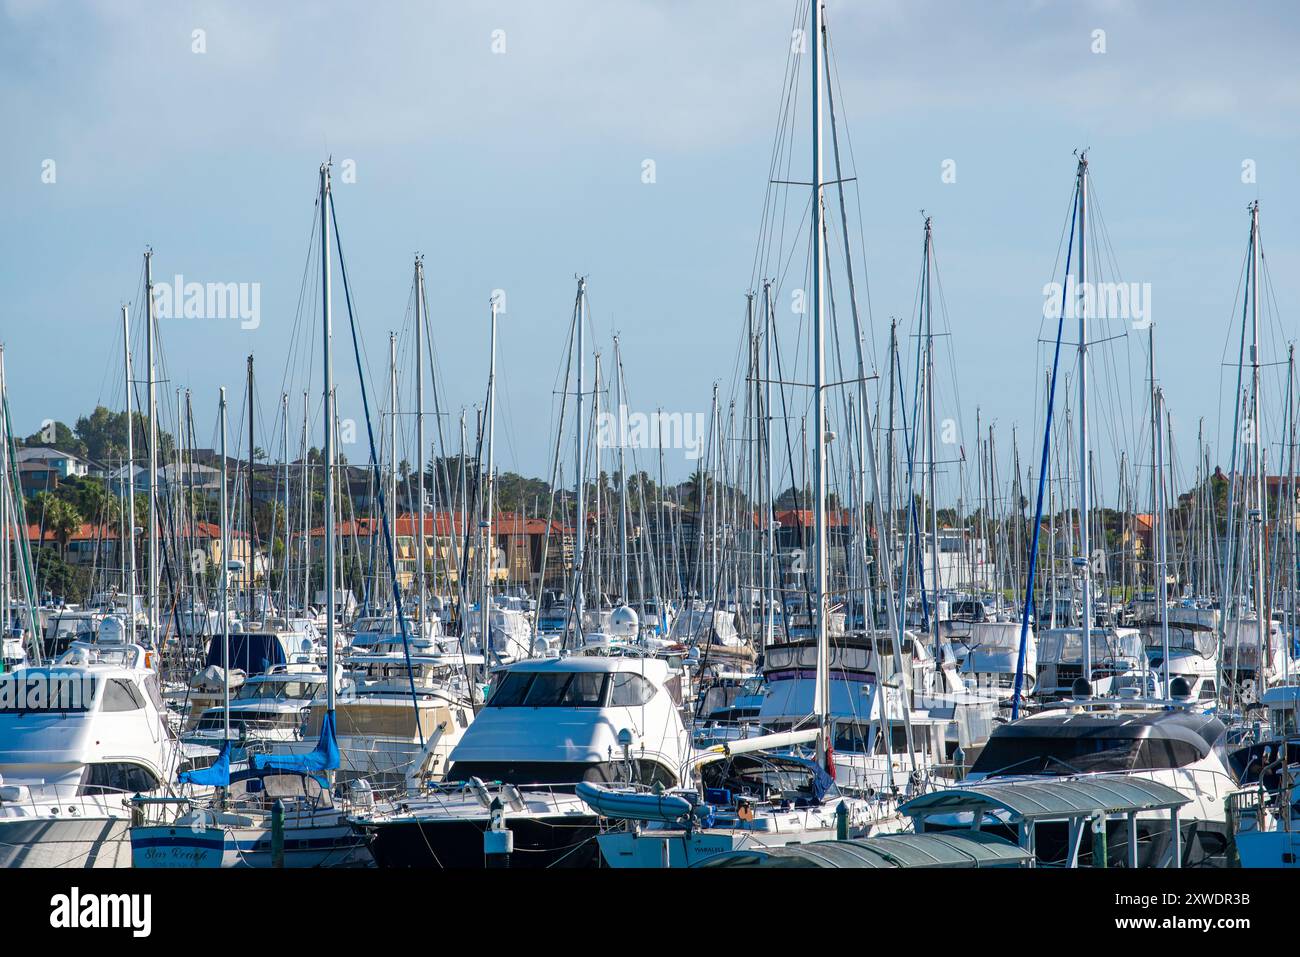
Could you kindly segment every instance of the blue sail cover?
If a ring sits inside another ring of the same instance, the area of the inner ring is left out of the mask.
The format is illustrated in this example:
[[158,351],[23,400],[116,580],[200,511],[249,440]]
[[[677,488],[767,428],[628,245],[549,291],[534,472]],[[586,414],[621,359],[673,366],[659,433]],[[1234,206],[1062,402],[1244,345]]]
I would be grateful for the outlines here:
[[228,740],[223,745],[218,757],[213,764],[205,768],[183,771],[178,776],[179,782],[202,786],[229,787],[231,779],[231,745]]
[[253,768],[257,770],[274,770],[309,773],[337,769],[340,763],[340,754],[336,739],[334,711],[328,710],[322,722],[318,743],[315,749],[307,753],[278,755],[256,754],[251,756]]

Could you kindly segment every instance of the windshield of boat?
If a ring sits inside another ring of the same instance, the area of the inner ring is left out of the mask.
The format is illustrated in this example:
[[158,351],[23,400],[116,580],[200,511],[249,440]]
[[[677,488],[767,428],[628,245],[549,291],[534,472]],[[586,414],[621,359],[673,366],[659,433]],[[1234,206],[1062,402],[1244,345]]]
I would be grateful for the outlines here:
[[240,701],[257,700],[307,699],[315,697],[323,687],[323,679],[305,679],[303,680],[290,680],[248,681],[238,691],[235,699]]
[[604,704],[610,676],[606,673],[582,671],[573,672],[553,671],[543,672],[509,671],[499,677],[493,694],[488,703],[488,707],[600,707]]
[[1039,775],[1066,775],[1075,773],[1118,772],[1178,768],[1194,762],[1201,756],[1199,750],[1190,742],[1158,738],[1115,737],[1104,735],[1083,734],[1079,735],[995,735],[984,747],[972,768],[972,773],[990,776]]
[[[1082,660],[1082,635],[1080,630],[1057,630],[1044,632],[1039,640],[1038,659],[1040,664],[1055,662],[1073,662]],[[1094,661],[1127,657],[1136,659],[1144,657],[1144,648],[1141,637],[1136,634],[1121,634],[1094,629],[1091,634]]]

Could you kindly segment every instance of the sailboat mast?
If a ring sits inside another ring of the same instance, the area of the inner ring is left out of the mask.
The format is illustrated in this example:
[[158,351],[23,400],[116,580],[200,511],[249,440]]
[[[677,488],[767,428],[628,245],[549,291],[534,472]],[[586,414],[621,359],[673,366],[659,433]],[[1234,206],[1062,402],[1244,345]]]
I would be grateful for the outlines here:
[[425,461],[423,369],[423,328],[424,276],[422,256],[417,256],[415,262],[416,284],[415,331],[416,412],[417,526],[417,557],[416,568],[418,601],[417,616],[422,636],[425,626],[426,584],[425,572],[426,548],[424,506],[425,490],[424,483]]
[[127,462],[123,479],[126,490],[126,502],[124,510],[128,549],[125,559],[128,607],[127,633],[129,642],[134,642],[136,623],[136,572],[135,561],[136,551],[134,505],[134,428],[132,404],[132,380],[129,315],[128,305],[121,306],[124,342],[124,365],[127,431]]
[[1165,437],[1160,430],[1163,425],[1163,392],[1157,387],[1153,393],[1156,428],[1153,466],[1156,476],[1157,499],[1154,504],[1156,518],[1159,522],[1160,537],[1157,544],[1159,561],[1157,599],[1159,603],[1163,673],[1162,677],[1165,696],[1170,697],[1168,594],[1168,544],[1167,515],[1165,500],[1165,486],[1163,474]]
[[230,534],[228,503],[226,428],[227,411],[226,391],[223,386],[220,390],[219,415],[220,475],[220,559],[220,621],[222,641],[223,699],[223,748],[230,742],[229,656],[229,617],[227,613],[229,588]]
[[824,760],[828,745],[830,700],[827,575],[828,555],[826,504],[827,488],[826,461],[827,422],[825,398],[825,321],[822,287],[825,267],[822,150],[822,35],[823,4],[820,0],[813,0],[811,32],[812,152],[812,211],[811,238],[813,250],[812,281],[814,388],[814,414],[816,453],[814,459],[815,535],[813,578],[815,608],[815,626],[818,646],[814,711],[823,732],[818,741],[819,756]]
[[[1151,417],[1152,467],[1150,487],[1151,505],[1153,513],[1157,506],[1157,479],[1155,463],[1155,451],[1158,440],[1158,417],[1156,397],[1156,378],[1154,332],[1154,324],[1148,328],[1149,363],[1148,367]],[[1155,583],[1153,570],[1152,579],[1152,585]]]
[[1284,634],[1284,682],[1289,684],[1291,679],[1291,662],[1296,623],[1296,580],[1297,564],[1296,547],[1297,543],[1296,516],[1296,480],[1295,459],[1296,445],[1294,344],[1288,348],[1288,400],[1287,404],[1288,480],[1289,495],[1288,522],[1288,544],[1289,564],[1286,627]]
[[573,557],[574,598],[573,611],[577,641],[581,643],[584,611],[583,574],[585,538],[585,492],[584,485],[585,451],[584,444],[585,434],[583,408],[585,297],[585,278],[579,277],[576,304],[577,334],[576,338],[577,360],[576,385],[576,453],[575,471],[576,483],[575,512],[575,545]]
[[[390,387],[389,442],[389,529],[390,539],[396,547],[397,539],[398,487],[397,468],[397,452],[396,439],[398,419],[397,404],[397,374],[396,335],[390,331],[389,343],[390,347],[390,358],[389,383]],[[396,563],[391,571],[394,579],[395,590],[401,588]],[[392,611],[394,624],[398,619],[398,609],[395,603]]]
[[484,572],[481,603],[482,652],[485,656],[488,652],[490,635],[490,603],[492,584],[494,543],[493,524],[495,505],[494,455],[496,347],[498,308],[498,297],[493,295],[490,301],[490,358],[486,425],[487,453],[485,482],[486,488],[483,533]]
[[1087,306],[1089,298],[1087,276],[1087,205],[1088,165],[1086,153],[1080,157],[1078,166],[1079,224],[1079,239],[1078,364],[1079,520],[1079,568],[1082,579],[1082,603],[1081,616],[1082,638],[1082,675],[1088,682],[1092,681],[1092,656],[1091,633],[1093,615],[1089,526],[1090,496],[1088,467],[1089,451],[1087,408],[1087,370],[1088,348]]
[[289,569],[290,561],[288,545],[290,538],[290,489],[289,422],[288,395],[286,391],[281,398],[284,460],[283,461],[283,503],[284,517],[283,526],[284,546],[281,572],[282,580],[281,588],[282,596],[281,600],[282,606],[281,613],[287,621],[289,614]]
[[301,569],[302,599],[300,612],[303,616],[307,615],[310,602],[310,583],[311,579],[310,554],[311,474],[308,460],[309,404],[309,393],[303,391],[303,415],[301,453],[302,495],[301,503],[302,561]]
[[937,466],[936,419],[934,392],[934,374],[932,312],[932,271],[933,253],[932,222],[930,217],[925,218],[925,352],[924,385],[926,405],[929,461],[927,465],[927,490],[929,521],[931,528],[930,552],[932,569],[931,580],[931,603],[932,616],[930,627],[936,662],[941,660],[939,625],[939,596],[942,586],[940,570],[939,530],[936,479]]
[[255,616],[255,567],[256,533],[254,514],[254,453],[255,449],[254,416],[254,359],[251,353],[247,359],[248,425],[248,475],[246,495],[248,508],[247,519],[249,542],[245,575],[245,586],[247,591],[248,611],[250,622]]
[[764,423],[763,427],[764,483],[764,518],[767,537],[766,553],[772,557],[765,580],[763,650],[773,638],[775,623],[771,613],[771,604],[776,601],[779,568],[777,557],[775,531],[775,513],[773,487],[773,465],[771,451],[771,430],[772,426],[771,403],[771,364],[773,344],[774,322],[771,281],[764,281],[764,357],[763,390]]
[[157,415],[154,352],[155,324],[153,286],[151,270],[152,250],[147,250],[145,254],[146,314],[147,409],[148,423],[149,473],[148,504],[148,641],[156,642],[159,621],[158,608],[158,545],[156,509],[157,462]]
[[[625,455],[625,439],[621,434],[618,439],[619,483],[619,526],[620,596],[623,603],[628,604],[630,590],[628,559],[627,477]],[[615,367],[615,386],[618,398],[617,409],[618,421],[625,421],[625,408],[626,403],[619,338],[616,334],[613,339]]]
[[1250,421],[1252,428],[1251,450],[1255,505],[1255,542],[1254,597],[1257,626],[1258,673],[1261,690],[1266,662],[1265,651],[1267,647],[1267,613],[1264,587],[1264,533],[1263,512],[1265,505],[1262,460],[1262,448],[1260,396],[1259,289],[1259,204],[1256,200],[1251,207],[1251,242],[1250,277],[1252,332],[1250,356],[1251,364],[1251,404]]
[[323,449],[325,550],[324,556],[326,592],[327,710],[332,714],[335,707],[334,659],[335,655],[335,555],[334,540],[336,535],[334,456],[335,397],[333,388],[330,253],[330,223],[331,203],[329,161],[320,167],[321,274],[323,317],[322,327],[323,353],[324,445]]

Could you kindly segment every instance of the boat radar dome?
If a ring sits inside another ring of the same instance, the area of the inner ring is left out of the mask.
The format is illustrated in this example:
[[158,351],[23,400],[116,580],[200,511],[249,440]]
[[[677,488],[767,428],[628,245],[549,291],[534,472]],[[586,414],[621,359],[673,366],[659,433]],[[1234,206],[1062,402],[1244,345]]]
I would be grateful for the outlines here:
[[636,639],[639,629],[639,620],[637,612],[631,607],[625,605],[617,608],[612,612],[610,622],[610,631],[613,636],[628,639]]
[[1073,699],[1078,700],[1086,699],[1092,697],[1093,693],[1092,683],[1084,677],[1081,676],[1075,679],[1071,687],[1071,695]]
[[1169,684],[1170,698],[1181,700],[1185,700],[1191,698],[1191,688],[1189,682],[1183,676],[1179,676],[1172,678]]

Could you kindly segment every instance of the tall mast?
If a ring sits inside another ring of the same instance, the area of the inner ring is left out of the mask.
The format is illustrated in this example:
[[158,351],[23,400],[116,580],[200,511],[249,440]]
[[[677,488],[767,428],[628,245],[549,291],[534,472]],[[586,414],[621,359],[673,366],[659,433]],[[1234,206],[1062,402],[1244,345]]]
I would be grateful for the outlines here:
[[306,617],[310,601],[310,583],[311,579],[310,558],[310,532],[311,486],[310,468],[308,460],[309,407],[309,392],[303,391],[303,417],[301,451],[302,494],[301,507],[302,523],[301,527],[302,557],[302,601],[300,613]]
[[219,416],[220,480],[220,515],[221,565],[219,581],[220,593],[220,608],[219,612],[222,642],[223,696],[223,747],[228,745],[230,737],[229,658],[229,617],[227,613],[229,589],[230,542],[231,538],[228,505],[226,430],[227,408],[225,387],[220,388]]
[[1087,360],[1088,350],[1087,305],[1089,297],[1086,272],[1088,163],[1085,151],[1080,157],[1078,165],[1079,239],[1080,243],[1078,266],[1079,297],[1078,308],[1078,389],[1079,537],[1079,567],[1082,578],[1082,675],[1087,681],[1092,682],[1092,648],[1091,644],[1092,612],[1090,540],[1089,531],[1090,495],[1088,470],[1089,448],[1087,413]]
[[771,403],[771,365],[774,329],[774,322],[771,281],[764,281],[764,381],[763,385],[764,405],[763,444],[764,456],[764,517],[767,536],[767,545],[763,552],[771,557],[765,581],[763,648],[772,640],[775,623],[771,613],[771,604],[776,600],[778,567],[776,546],[771,439],[772,418]]
[[814,330],[814,417],[816,452],[814,459],[815,535],[813,582],[815,601],[815,624],[818,650],[814,699],[814,711],[823,733],[818,740],[818,753],[824,764],[828,746],[830,700],[827,583],[828,552],[826,502],[827,489],[826,458],[827,421],[825,399],[825,318],[822,292],[825,264],[821,137],[822,133],[822,20],[824,12],[822,0],[813,0],[811,32],[812,152],[812,210],[811,239],[813,248],[812,279],[812,299]]
[[[620,594],[622,603],[627,604],[629,599],[627,484],[628,480],[626,472],[624,438],[621,434],[618,438],[619,482]],[[615,387],[618,399],[615,409],[620,424],[625,420],[624,408],[626,401],[623,391],[624,385],[619,338],[616,334],[613,338]]]
[[148,505],[148,641],[156,642],[159,620],[158,607],[158,544],[156,509],[157,461],[157,415],[154,353],[155,321],[153,286],[151,271],[152,249],[145,252],[146,311],[147,321],[146,337],[148,438],[149,472]]
[[939,593],[942,587],[940,571],[939,531],[936,482],[937,460],[935,405],[934,398],[934,372],[931,286],[932,282],[931,266],[933,258],[932,221],[930,217],[925,218],[925,351],[924,384],[926,405],[929,460],[927,471],[927,495],[929,506],[929,521],[932,531],[930,546],[932,573],[931,609],[932,615],[930,626],[936,661],[941,661],[939,626]]
[[[395,333],[390,332],[389,342],[390,348],[390,393],[389,472],[389,529],[390,539],[396,548],[397,538],[397,521],[398,503],[397,454],[396,437],[398,420],[397,415],[397,376],[396,337]],[[395,562],[392,571],[395,586],[400,588],[397,566]],[[398,611],[396,603],[393,608],[393,622],[397,622]]]
[[1160,536],[1157,543],[1158,553],[1158,581],[1157,598],[1159,605],[1163,670],[1162,680],[1166,698],[1170,696],[1168,597],[1168,544],[1167,515],[1165,501],[1165,485],[1163,475],[1165,437],[1162,433],[1163,417],[1163,392],[1157,387],[1153,394],[1157,426],[1153,465],[1156,472],[1157,499],[1154,506],[1159,525]]
[[490,633],[489,619],[494,546],[493,523],[495,504],[494,459],[495,391],[497,317],[498,313],[498,298],[494,294],[490,300],[490,358],[488,392],[488,404],[486,421],[487,455],[485,483],[486,487],[483,533],[484,572],[481,611],[482,643],[483,655],[488,653]]
[[423,258],[417,255],[415,262],[416,286],[415,326],[416,416],[417,521],[416,578],[418,601],[417,615],[421,636],[425,633],[426,581],[425,574],[426,548],[425,525],[425,494],[424,481],[425,461],[423,369],[423,321],[424,283]]
[[127,530],[127,552],[125,556],[128,607],[127,642],[134,642],[136,622],[136,573],[135,560],[136,552],[134,506],[134,447],[133,440],[134,430],[132,404],[132,378],[128,305],[121,306],[124,341],[124,367],[126,402],[127,436],[127,461],[124,479],[126,485],[125,526]]
[[283,464],[283,508],[284,512],[283,533],[285,546],[282,552],[283,559],[281,572],[282,578],[282,610],[282,614],[287,621],[289,614],[289,567],[290,561],[288,545],[290,538],[290,494],[288,394],[284,392],[281,398],[284,459]]
[[887,523],[885,539],[890,549],[894,549],[895,537],[895,456],[895,404],[894,400],[897,341],[896,318],[890,317],[889,367],[888,378],[889,384],[887,442],[886,455],[886,513]]
[[460,418],[459,483],[460,492],[459,501],[459,532],[453,535],[453,539],[456,543],[457,587],[458,591],[460,632],[463,640],[468,636],[468,596],[466,580],[468,576],[461,573],[468,569],[468,553],[462,554],[462,539],[467,547],[469,543],[468,516],[468,492],[466,462],[467,433],[466,418],[466,410],[462,408]]
[[1296,524],[1296,480],[1295,459],[1296,445],[1294,344],[1288,348],[1287,431],[1289,507],[1286,511],[1288,519],[1288,553],[1290,560],[1287,581],[1288,586],[1287,611],[1284,650],[1284,682],[1289,684],[1291,679],[1291,665],[1292,649],[1296,625],[1296,580],[1297,564],[1296,547],[1297,543]]
[[1259,204],[1256,200],[1251,207],[1251,242],[1250,279],[1252,332],[1250,356],[1251,362],[1251,405],[1250,420],[1252,427],[1251,449],[1254,492],[1255,555],[1254,578],[1254,599],[1257,627],[1257,638],[1259,687],[1263,688],[1264,670],[1267,663],[1265,653],[1267,646],[1267,613],[1264,587],[1264,533],[1263,512],[1265,505],[1262,460],[1262,427],[1260,401],[1260,362],[1258,285],[1259,277]]
[[579,276],[576,303],[577,334],[576,339],[577,356],[576,391],[576,478],[575,545],[573,559],[574,591],[574,617],[577,640],[581,643],[584,611],[583,576],[585,537],[585,482],[584,477],[585,463],[583,402],[585,299],[585,278]]
[[248,511],[247,522],[249,541],[245,579],[247,594],[249,622],[255,619],[255,568],[256,534],[254,515],[254,453],[255,447],[254,412],[255,408],[254,395],[254,359],[251,353],[247,358],[248,421],[248,477],[246,494]]
[[326,584],[327,710],[332,714],[335,707],[334,657],[335,653],[335,530],[334,449],[335,403],[331,349],[332,331],[330,257],[330,228],[331,201],[329,161],[320,167],[321,274],[323,314],[322,333],[323,337],[324,467],[325,580]]

